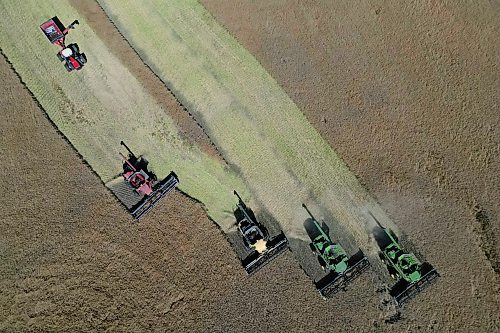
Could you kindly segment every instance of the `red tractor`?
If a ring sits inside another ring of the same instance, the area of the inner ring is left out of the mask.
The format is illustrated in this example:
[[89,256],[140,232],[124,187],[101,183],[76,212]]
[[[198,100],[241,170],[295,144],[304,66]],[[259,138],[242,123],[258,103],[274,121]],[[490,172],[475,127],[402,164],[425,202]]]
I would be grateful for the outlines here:
[[56,16],[40,25],[40,27],[50,42],[61,47],[61,51],[57,53],[57,56],[60,61],[65,61],[64,66],[68,72],[75,70],[80,70],[87,61],[85,54],[80,52],[78,45],[75,43],[70,44],[66,47],[65,42],[65,37],[68,33],[70,29],[74,29],[75,25],[79,24],[78,20],[73,21],[68,27],[64,27],[60,20]]

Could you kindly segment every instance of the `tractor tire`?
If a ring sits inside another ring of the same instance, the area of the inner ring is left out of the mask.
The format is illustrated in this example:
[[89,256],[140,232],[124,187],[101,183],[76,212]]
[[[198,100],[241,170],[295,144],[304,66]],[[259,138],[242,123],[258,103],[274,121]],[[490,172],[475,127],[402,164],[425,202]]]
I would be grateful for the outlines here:
[[87,63],[87,59],[85,54],[83,53],[81,54],[80,55],[79,60],[82,65],[86,63]]
[[61,62],[64,61],[64,58],[61,53],[57,53],[57,57]]
[[74,53],[77,54],[79,53],[79,48],[78,44],[74,43],[71,44],[67,47],[71,48]]
[[74,69],[67,63],[64,64],[65,69],[69,72],[70,72]]

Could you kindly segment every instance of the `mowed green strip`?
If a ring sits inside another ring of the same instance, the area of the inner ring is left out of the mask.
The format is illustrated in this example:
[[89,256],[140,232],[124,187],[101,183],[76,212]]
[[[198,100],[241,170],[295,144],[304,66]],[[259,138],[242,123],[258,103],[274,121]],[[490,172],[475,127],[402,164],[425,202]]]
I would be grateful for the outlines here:
[[370,209],[385,225],[392,225],[386,215],[337,155],[310,124],[302,113],[277,83],[260,65],[255,58],[232,38],[196,0],[153,0],[146,3],[132,0],[98,0],[110,17],[143,58],[194,113],[229,162],[237,167],[256,197],[278,220],[290,236],[304,237],[302,223],[307,215],[300,206],[302,202],[315,202],[350,230],[358,240],[368,246],[369,220],[366,213]]
[[[106,183],[121,171],[121,162],[118,152],[123,150],[119,143],[123,139],[137,154],[144,154],[159,178],[163,178],[173,169],[181,180],[180,188],[205,204],[211,217],[227,229],[234,221],[230,213],[235,200],[231,190],[236,188],[248,195],[242,180],[218,162],[200,151],[198,147],[182,140],[173,122],[136,79],[107,48],[72,7],[66,1],[56,0],[37,1],[33,0],[15,1],[0,1],[1,18],[0,23],[0,44],[1,48],[29,88],[40,102],[52,120]],[[77,18],[81,24],[67,36],[67,43],[77,42],[89,61],[82,71],[67,73],[57,58],[58,47],[50,44],[38,26],[56,14],[65,25]],[[50,155],[46,162],[50,165]]]

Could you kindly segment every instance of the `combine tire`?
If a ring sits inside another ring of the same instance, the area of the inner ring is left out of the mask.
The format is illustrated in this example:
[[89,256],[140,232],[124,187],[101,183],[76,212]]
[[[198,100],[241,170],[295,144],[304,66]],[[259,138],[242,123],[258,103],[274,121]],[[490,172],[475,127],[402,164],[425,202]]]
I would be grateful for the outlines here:
[[318,261],[323,271],[324,269],[325,271],[326,265],[326,263],[322,257],[318,256]]
[[316,249],[313,243],[310,243],[309,245],[310,249],[315,256],[316,254]]
[[398,272],[391,266],[387,266],[389,273],[392,279],[397,280],[398,280]]

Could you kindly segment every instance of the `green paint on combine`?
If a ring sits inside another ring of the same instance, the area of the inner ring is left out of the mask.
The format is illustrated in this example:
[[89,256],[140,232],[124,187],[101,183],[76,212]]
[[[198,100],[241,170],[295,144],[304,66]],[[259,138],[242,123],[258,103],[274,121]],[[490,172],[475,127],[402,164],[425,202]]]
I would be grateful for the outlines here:
[[[332,241],[327,232],[314,217],[305,204],[302,204],[312,219],[306,220],[305,227],[312,241],[310,244],[311,249],[318,258],[319,263],[328,274],[315,283],[316,287],[324,299],[334,294],[358,276],[369,266],[369,262],[361,250],[349,258],[347,253],[341,245]],[[315,228],[308,228],[308,225],[311,225]]]
[[311,244],[311,248],[321,259],[320,263],[322,264],[323,269],[329,271],[333,271],[337,273],[342,273],[346,271],[348,266],[347,264],[348,258],[345,250],[338,244],[333,242],[320,225],[316,220],[312,220],[317,229],[320,235],[313,239]]
[[391,288],[390,293],[394,298],[398,304],[400,304],[412,297],[427,287],[433,280],[439,276],[438,272],[427,262],[422,263],[413,253],[404,250],[401,246],[397,237],[393,231],[388,228],[382,226],[376,218],[370,213],[380,228],[375,234],[375,238],[381,250],[379,254],[380,259],[385,263],[392,278],[399,281]]
[[396,235],[389,229],[383,228],[391,242],[383,249],[382,253],[384,262],[388,262],[395,271],[396,275],[408,282],[413,283],[419,281],[422,276],[420,272],[422,264],[413,253],[405,253],[398,242]]

